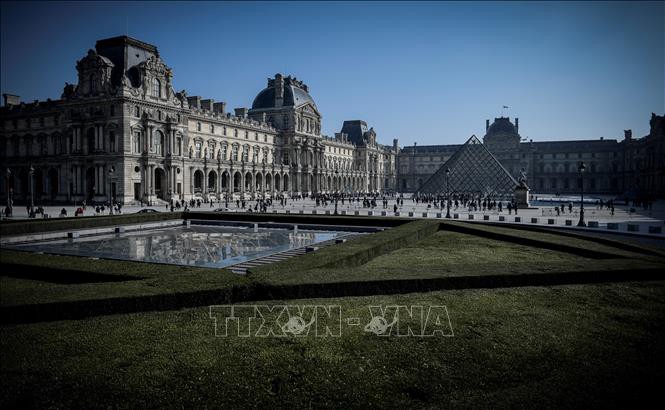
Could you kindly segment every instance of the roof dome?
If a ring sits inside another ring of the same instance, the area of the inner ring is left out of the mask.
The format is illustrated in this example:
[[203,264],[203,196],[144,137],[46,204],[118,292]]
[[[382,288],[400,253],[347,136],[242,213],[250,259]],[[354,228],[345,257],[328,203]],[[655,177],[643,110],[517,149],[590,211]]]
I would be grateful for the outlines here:
[[500,117],[496,118],[493,124],[489,126],[489,128],[487,131],[487,135],[498,134],[502,133],[503,134],[507,134],[518,135],[518,131],[514,124],[510,122],[510,117]]
[[309,103],[316,107],[314,100],[308,93],[308,87],[302,81],[298,81],[295,77],[284,77],[280,74],[276,74],[274,79],[268,79],[268,87],[262,90],[255,98],[252,105],[252,109],[263,109],[287,106],[292,106],[296,107]]

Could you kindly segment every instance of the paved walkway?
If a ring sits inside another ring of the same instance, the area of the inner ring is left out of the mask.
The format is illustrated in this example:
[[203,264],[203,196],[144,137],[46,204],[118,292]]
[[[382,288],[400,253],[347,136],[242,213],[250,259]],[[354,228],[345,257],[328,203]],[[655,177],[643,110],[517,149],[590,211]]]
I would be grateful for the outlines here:
[[[636,208],[633,213],[630,206],[619,205],[615,206],[615,214],[611,215],[608,209],[600,209],[594,204],[585,204],[585,217],[588,227],[579,229],[594,231],[617,232],[646,235],[665,238],[665,201],[654,202],[651,210]],[[569,214],[567,205],[564,213],[557,216],[554,205],[540,203],[530,209],[520,209],[517,214],[508,212],[505,207],[501,213],[496,210],[471,212],[467,209],[453,207],[450,212],[453,219],[507,223],[563,227],[575,229],[579,219],[579,202],[573,208],[573,212]],[[289,199],[286,206],[281,206],[277,200],[267,213],[334,214],[334,202],[325,206],[316,206],[314,199],[294,200]],[[384,216],[394,216],[393,207],[395,200],[391,199],[387,208],[383,208],[381,199],[374,209],[362,207],[362,203],[352,202],[338,203],[338,211],[339,215]],[[426,204],[417,204],[405,197],[403,206],[398,209],[399,216],[418,218],[445,218],[446,209],[428,208]],[[158,212],[168,212],[165,206],[142,207],[138,206],[125,206],[122,210],[123,214],[135,213],[145,209],[153,209]],[[58,218],[63,206],[46,206],[43,211],[51,218]],[[208,204],[201,204],[201,208],[193,208],[192,211],[213,211],[224,207],[224,203],[215,203],[212,207]],[[11,219],[27,219],[28,215],[25,207],[17,206]],[[229,203],[228,212],[248,212],[236,207],[236,203]],[[76,207],[72,206],[65,206],[68,217],[73,217]],[[95,209],[88,206],[84,213],[85,217],[95,215]],[[99,214],[108,215],[108,209]],[[247,204],[255,205],[255,201],[248,201]]]

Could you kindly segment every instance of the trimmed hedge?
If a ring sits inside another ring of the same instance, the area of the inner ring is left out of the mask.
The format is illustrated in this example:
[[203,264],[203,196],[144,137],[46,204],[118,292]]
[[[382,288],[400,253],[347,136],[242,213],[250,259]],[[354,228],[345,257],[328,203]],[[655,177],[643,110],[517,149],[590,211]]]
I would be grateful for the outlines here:
[[285,271],[296,272],[320,268],[347,268],[361,265],[377,257],[418,241],[439,231],[439,221],[418,220],[407,223],[400,226],[377,233],[364,236],[348,242],[327,247],[317,251],[284,261],[250,268],[249,273],[253,276],[269,276]]
[[[631,252],[640,253],[651,256],[665,256],[665,252],[625,242],[604,237],[597,236],[595,232],[585,232],[566,230],[553,227],[544,227],[525,225],[501,224],[492,222],[485,225],[510,229],[552,234],[558,235],[564,237],[568,237],[585,240]],[[620,232],[602,232],[603,234],[629,236],[631,235]]]
[[358,226],[387,227],[394,227],[403,225],[408,223],[412,220],[399,218],[381,218],[362,216],[351,216],[331,215],[285,214],[232,212],[188,212],[183,214],[183,219],[210,220],[240,221],[245,222],[272,222],[296,224],[316,224],[320,225],[324,224],[333,225]]
[[157,212],[157,213],[113,215],[58,218],[27,220],[4,222],[0,223],[0,236],[11,235],[30,234],[43,232],[58,231],[72,229],[80,229],[139,223],[145,223],[163,221],[183,218],[183,212]]
[[0,323],[4,325],[8,324],[29,323],[62,320],[75,320],[95,316],[132,313],[150,311],[163,311],[219,304],[227,304],[250,300],[255,300],[253,287],[246,285],[235,285],[216,289],[134,296],[79,300],[59,302],[5,306],[0,307]]
[[454,276],[434,278],[388,279],[382,280],[292,284],[279,285],[275,284],[258,284],[248,293],[249,301],[348,297],[412,293],[459,289],[490,288],[498,288],[532,286],[546,286],[619,282],[656,281],[663,279],[662,270],[653,268],[608,271],[604,270],[597,270],[549,273],[532,273],[515,275],[505,274],[478,275],[468,276]]
[[662,280],[661,269],[631,269],[612,271],[589,271],[511,275],[495,274],[491,275],[392,280],[357,281],[328,283],[308,283],[292,285],[275,285],[259,283],[231,286],[225,288],[164,294],[112,298],[0,307],[0,324],[10,324],[80,319],[92,316],[150,311],[161,311],[203,306],[238,303],[253,301],[282,300],[398,294],[456,289],[493,288],[531,286],[543,286]]
[[484,229],[480,226],[473,226],[469,224],[450,222],[441,222],[441,230],[445,230],[472,235],[533,247],[562,252],[593,259],[624,259],[626,256],[577,247],[559,243],[542,240],[521,237],[517,235],[496,232]]

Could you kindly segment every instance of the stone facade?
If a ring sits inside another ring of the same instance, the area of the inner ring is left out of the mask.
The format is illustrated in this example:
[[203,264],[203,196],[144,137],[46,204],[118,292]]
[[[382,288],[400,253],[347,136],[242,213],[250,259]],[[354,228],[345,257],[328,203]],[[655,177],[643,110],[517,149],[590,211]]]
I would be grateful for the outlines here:
[[[585,162],[584,190],[589,193],[635,197],[665,197],[665,118],[652,113],[650,134],[640,139],[633,139],[631,130],[624,131],[624,137],[622,141],[608,139],[540,142],[523,141],[519,133],[519,118],[514,123],[505,117],[496,118],[492,125],[488,119],[483,143],[511,174],[518,180],[522,169],[526,172],[531,192],[555,194],[578,194],[580,190],[579,162]],[[398,178],[397,189],[403,192],[414,192],[459,149],[460,145],[415,146],[401,149],[397,161]]]
[[5,104],[1,111],[0,157],[3,161],[2,193],[5,198],[11,193],[15,203],[26,203],[32,191],[35,204],[109,201],[110,196],[124,204],[148,201],[201,198],[252,198],[264,195],[284,194],[289,195],[335,192],[379,192],[395,189],[397,143],[387,147],[377,143],[373,129],[364,131],[358,139],[350,138],[344,130],[331,138],[321,134],[321,116],[305,84],[295,78],[276,75],[257,96],[251,109],[237,108],[233,114],[226,112],[226,103],[174,91],[172,83],[173,73],[161,58],[156,47],[129,37],[122,36],[99,41],[77,64],[78,84],[66,84],[60,99],[21,104],[18,96],[5,94]]

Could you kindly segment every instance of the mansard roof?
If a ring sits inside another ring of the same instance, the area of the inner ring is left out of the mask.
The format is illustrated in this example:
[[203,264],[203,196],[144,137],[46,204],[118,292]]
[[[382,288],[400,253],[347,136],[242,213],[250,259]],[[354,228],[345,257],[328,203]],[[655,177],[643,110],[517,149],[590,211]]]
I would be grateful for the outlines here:
[[500,118],[495,118],[494,122],[490,126],[487,132],[487,136],[503,133],[502,134],[518,135],[518,132],[514,124],[511,122],[509,117],[498,117]]

